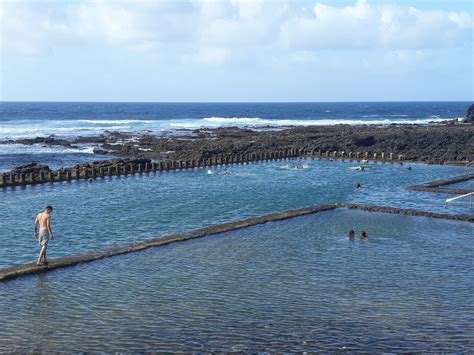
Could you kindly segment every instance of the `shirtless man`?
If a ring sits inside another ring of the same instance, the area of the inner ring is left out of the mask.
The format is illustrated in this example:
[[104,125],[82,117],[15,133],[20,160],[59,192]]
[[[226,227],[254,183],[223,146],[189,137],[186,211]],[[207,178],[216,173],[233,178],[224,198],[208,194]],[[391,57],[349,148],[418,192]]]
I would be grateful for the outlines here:
[[46,252],[49,240],[53,240],[53,234],[51,228],[51,214],[53,209],[51,206],[47,206],[44,211],[37,214],[34,224],[34,238],[38,240],[38,234],[37,230],[38,224],[40,228],[39,235],[39,244],[41,248],[38,258],[37,263],[38,266],[45,264],[47,264],[46,256]]

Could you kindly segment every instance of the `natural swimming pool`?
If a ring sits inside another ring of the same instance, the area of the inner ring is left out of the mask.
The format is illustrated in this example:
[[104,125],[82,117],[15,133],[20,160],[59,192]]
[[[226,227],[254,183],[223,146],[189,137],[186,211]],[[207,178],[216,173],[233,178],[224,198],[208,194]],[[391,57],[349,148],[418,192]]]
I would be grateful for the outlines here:
[[[341,202],[352,202],[418,209],[437,212],[470,214],[472,210],[465,204],[444,205],[444,199],[450,195],[414,192],[407,189],[408,185],[465,174],[473,170],[459,167],[414,164],[409,172],[405,166],[386,164],[370,164],[375,169],[362,172],[349,169],[359,164],[350,162],[310,161],[310,169],[303,171],[290,171],[282,167],[295,162],[270,162],[228,167],[229,175],[207,175],[205,169],[130,176],[86,182],[70,182],[0,190],[1,203],[4,208],[0,233],[0,267],[34,261],[38,251],[33,236],[32,226],[35,214],[49,204],[54,206],[53,228],[57,239],[50,244],[49,257],[70,255],[144,240],[154,236],[186,231],[219,223],[318,204]],[[354,188],[358,181],[364,188],[359,191]]]
[[[378,351],[468,352],[474,350],[474,308],[472,304],[474,239],[472,223],[339,209],[284,221],[270,223],[201,239],[135,253],[0,283],[0,350],[87,351],[311,351]],[[366,242],[346,240],[348,229],[367,230],[369,238]]]

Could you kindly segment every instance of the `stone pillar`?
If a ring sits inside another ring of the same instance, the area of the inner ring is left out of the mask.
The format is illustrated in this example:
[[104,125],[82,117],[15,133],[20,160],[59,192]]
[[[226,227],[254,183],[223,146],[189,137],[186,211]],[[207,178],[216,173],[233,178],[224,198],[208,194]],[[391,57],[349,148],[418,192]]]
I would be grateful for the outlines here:
[[389,156],[389,160],[393,160],[393,153],[390,153]]
[[158,170],[161,171],[165,170],[165,163],[162,161],[160,161],[158,166]]
[[46,173],[46,180],[49,182],[53,180],[52,175],[53,174],[49,171],[47,172]]
[[403,155],[399,155],[398,160],[401,161],[403,160]]
[[0,181],[2,186],[6,186],[7,182],[6,177],[2,174],[1,176],[1,180]]
[[146,162],[148,163],[145,163],[145,169],[144,169],[147,174],[150,170],[150,163]]
[[153,162],[151,164],[151,171],[156,171],[157,169],[156,164],[157,163]]
[[27,181],[28,180],[32,183],[36,182],[35,181],[35,174],[33,173],[29,173],[27,177]]
[[383,151],[381,154],[381,160],[384,160],[385,158],[385,154]]
[[15,175],[12,173],[10,173],[9,176],[9,182],[10,184],[14,184],[15,182]]
[[95,180],[96,176],[96,170],[93,166],[91,169],[91,178],[94,178]]
[[377,153],[374,153],[373,155],[373,159],[376,160],[377,158]]
[[[44,170],[43,172],[42,169],[39,173],[39,178],[40,182],[44,182],[45,178]],[[77,168],[76,170],[78,170]]]
[[89,174],[88,173],[88,169],[86,168],[84,168],[84,177],[87,178],[88,178]]
[[100,167],[99,170],[99,175],[102,179],[104,176],[104,171],[103,167]]
[[368,159],[369,153],[367,152],[365,152],[365,158]]
[[349,159],[352,159],[352,154],[353,154],[351,150],[349,153],[348,151],[348,155]]
[[357,160],[360,159],[360,152],[356,152],[356,158]]
[[24,184],[25,182],[25,175],[24,173],[20,173],[19,178],[19,182],[20,184]]

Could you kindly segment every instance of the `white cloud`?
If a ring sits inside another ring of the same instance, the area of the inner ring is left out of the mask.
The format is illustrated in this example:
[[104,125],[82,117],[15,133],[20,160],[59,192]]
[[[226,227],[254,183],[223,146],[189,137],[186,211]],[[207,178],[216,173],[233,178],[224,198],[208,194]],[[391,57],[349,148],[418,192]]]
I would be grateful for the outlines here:
[[220,63],[233,57],[232,52],[252,52],[260,49],[273,50],[275,55],[286,55],[297,60],[314,57],[310,53],[322,50],[349,50],[382,49],[394,51],[418,51],[429,48],[441,48],[462,46],[468,41],[472,41],[473,19],[468,12],[431,11],[402,6],[383,4],[379,1],[359,0],[350,6],[338,7],[315,2],[313,6],[305,7],[296,1],[286,0],[163,0],[153,1],[145,0],[123,1],[87,0],[71,2],[34,2],[2,0],[0,4],[1,38],[2,52],[33,55],[69,44],[96,42],[142,52],[156,52],[189,58],[195,55],[196,61],[204,63]]
[[471,15],[466,12],[424,11],[415,8],[391,5],[374,5],[365,0],[358,0],[353,6],[335,7],[317,3],[310,12],[291,16],[281,25],[281,44],[287,49],[306,50],[335,49],[364,49],[383,48],[392,50],[438,48],[459,46],[472,39],[473,22]]

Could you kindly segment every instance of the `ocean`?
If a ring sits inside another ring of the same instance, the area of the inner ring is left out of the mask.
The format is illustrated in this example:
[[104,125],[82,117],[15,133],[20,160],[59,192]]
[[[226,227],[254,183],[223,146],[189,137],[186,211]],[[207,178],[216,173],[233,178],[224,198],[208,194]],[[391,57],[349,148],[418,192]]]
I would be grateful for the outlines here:
[[333,103],[98,103],[76,102],[1,102],[0,107],[0,140],[53,135],[65,137],[96,135],[106,131],[147,132],[159,133],[177,129],[192,129],[204,127],[240,126],[260,127],[270,125],[275,126],[298,125],[371,124],[390,124],[394,123],[421,124],[465,117],[469,102],[395,102],[385,103],[381,102]]

